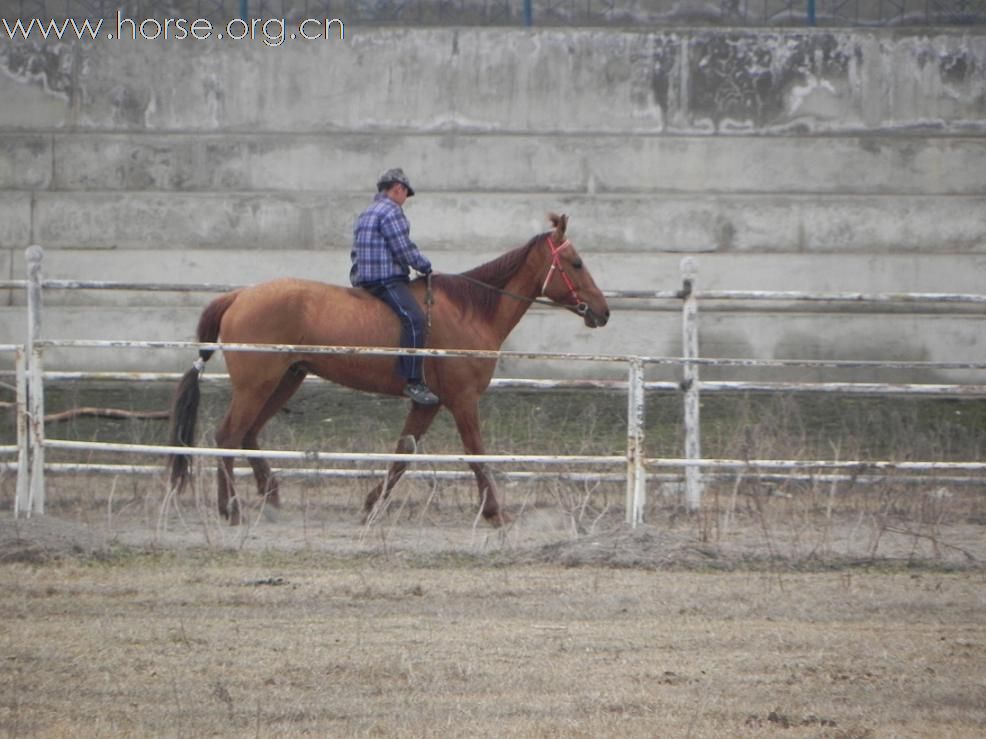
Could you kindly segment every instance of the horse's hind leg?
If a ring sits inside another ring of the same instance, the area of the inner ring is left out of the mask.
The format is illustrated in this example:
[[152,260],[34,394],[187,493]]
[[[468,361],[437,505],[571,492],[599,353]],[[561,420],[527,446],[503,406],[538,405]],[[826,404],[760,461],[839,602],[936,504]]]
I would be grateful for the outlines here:
[[[260,410],[255,399],[263,394],[248,391],[234,385],[232,400],[228,412],[216,431],[215,436],[217,447],[225,449],[243,448],[244,441]],[[218,464],[217,479],[218,508],[220,515],[229,519],[230,525],[239,525],[241,521],[241,506],[236,495],[233,476],[233,457],[221,457]]]
[[[240,521],[240,513],[233,480],[233,457],[220,457],[217,466],[217,498],[219,514],[223,517],[229,519],[231,525],[238,525]],[[224,448],[234,448],[239,445],[235,443],[223,443],[232,437],[228,430],[229,414],[216,431],[217,446]]]
[[[298,366],[291,366],[282,378],[279,384],[267,401],[259,415],[244,437],[243,449],[258,449],[258,439],[260,431],[269,420],[279,411],[298,389],[306,376],[306,372]],[[266,503],[278,508],[280,507],[279,489],[278,483],[266,459],[258,457],[247,457],[253,470],[259,496],[264,498]]]
[[[429,428],[441,406],[437,405],[427,406],[413,404],[405,422],[396,450],[400,453],[413,453],[417,443]],[[367,496],[364,508],[368,517],[380,499],[389,496],[390,492],[400,479],[407,468],[408,463],[402,462],[394,462],[389,467],[385,480],[376,486]],[[413,438],[414,444],[409,443],[408,437]]]

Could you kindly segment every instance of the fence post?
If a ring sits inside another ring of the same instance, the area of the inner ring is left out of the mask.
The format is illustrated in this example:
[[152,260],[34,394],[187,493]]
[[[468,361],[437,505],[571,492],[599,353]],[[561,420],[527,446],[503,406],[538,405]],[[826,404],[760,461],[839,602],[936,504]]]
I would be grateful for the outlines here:
[[21,515],[30,515],[30,464],[27,386],[27,355],[22,346],[16,350],[16,433],[18,449],[18,458],[17,479],[14,512],[15,519]]
[[646,493],[646,475],[644,467],[644,381],[643,362],[638,356],[630,360],[628,383],[628,429],[627,454],[626,523],[633,528],[642,522]]
[[27,418],[26,452],[28,456],[27,482],[28,494],[24,513],[28,516],[34,513],[44,514],[45,495],[43,470],[44,464],[44,408],[41,351],[35,348],[35,342],[40,339],[42,320],[42,263],[44,254],[41,246],[33,245],[26,250],[27,272],[27,331],[25,351],[26,367],[25,389]]
[[[681,263],[683,286],[681,293],[683,300],[682,321],[682,345],[684,357],[682,387],[684,394],[684,412],[685,440],[684,457],[688,460],[699,460],[701,456],[700,433],[699,366],[686,361],[699,358],[698,323],[698,309],[695,285],[697,274],[697,266],[693,258],[687,256]],[[685,484],[686,506],[689,511],[696,511],[700,508],[703,486],[700,468],[688,465],[685,470]]]

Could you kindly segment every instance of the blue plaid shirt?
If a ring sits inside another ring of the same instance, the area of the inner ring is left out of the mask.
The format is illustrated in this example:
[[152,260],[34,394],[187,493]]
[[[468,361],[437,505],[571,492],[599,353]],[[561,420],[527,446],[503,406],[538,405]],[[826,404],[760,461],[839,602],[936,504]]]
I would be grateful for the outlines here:
[[408,280],[410,267],[421,273],[431,272],[431,262],[419,252],[417,246],[409,239],[410,225],[401,207],[383,193],[377,193],[372,205],[359,216],[354,228],[354,240],[351,254],[352,266],[349,278],[354,287],[397,279]]

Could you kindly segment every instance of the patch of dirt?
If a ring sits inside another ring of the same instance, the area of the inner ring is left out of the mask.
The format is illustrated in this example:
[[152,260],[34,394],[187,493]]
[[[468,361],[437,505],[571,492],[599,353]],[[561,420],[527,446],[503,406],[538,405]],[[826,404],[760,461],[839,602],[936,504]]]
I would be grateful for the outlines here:
[[[753,525],[738,526],[720,539],[704,537],[694,522],[684,524],[676,517],[630,528],[614,515],[587,532],[580,532],[562,512],[528,508],[502,529],[493,529],[460,510],[422,512],[418,510],[389,514],[370,526],[360,524],[360,515],[340,505],[304,512],[289,506],[283,510],[258,513],[245,526],[231,527],[209,511],[187,508],[170,516],[116,515],[110,527],[98,516],[75,516],[75,520],[49,515],[20,519],[0,514],[0,562],[44,563],[69,558],[104,558],[116,551],[170,551],[319,552],[345,558],[384,555],[422,564],[465,558],[492,565],[547,565],[669,571],[718,571],[776,569],[810,572],[877,564],[952,570],[978,570],[986,566],[986,541],[980,526],[952,525],[928,534],[907,530],[863,534],[834,527],[835,533],[774,532],[769,540]],[[825,540],[824,548],[812,539]]]
[[661,531],[649,526],[633,528],[622,526],[612,530],[549,544],[517,556],[519,562],[554,564],[565,566],[594,566],[648,569],[727,567],[731,565],[724,553],[681,532]]
[[0,516],[0,563],[18,562],[33,563],[47,562],[70,556],[81,556],[88,557],[105,555],[109,550],[109,543],[106,537],[87,526],[65,521],[51,516],[42,516],[15,519],[11,516]]

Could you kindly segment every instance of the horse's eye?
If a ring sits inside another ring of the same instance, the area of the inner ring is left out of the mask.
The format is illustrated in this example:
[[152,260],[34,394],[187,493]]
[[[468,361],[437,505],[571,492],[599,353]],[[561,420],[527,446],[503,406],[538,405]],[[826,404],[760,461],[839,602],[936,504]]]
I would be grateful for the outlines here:
[[575,259],[572,264],[573,268],[577,269],[581,269],[583,267],[583,263],[581,259]]

